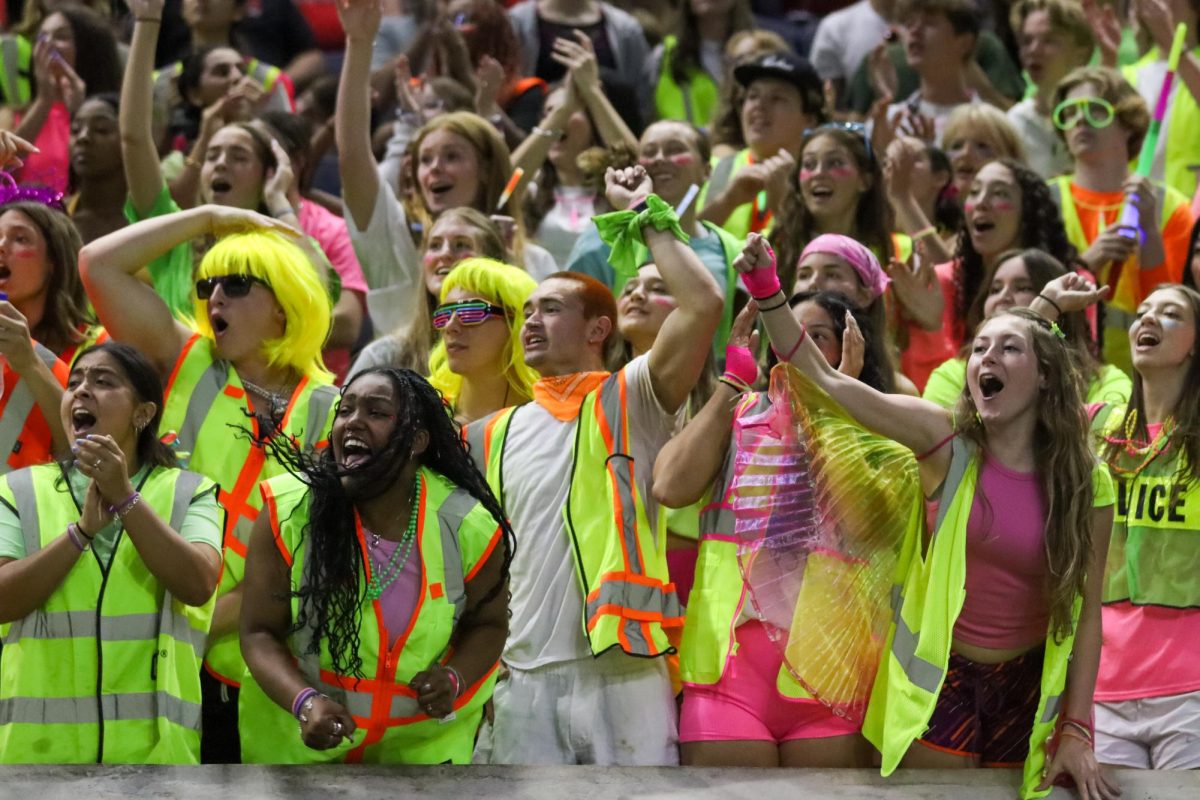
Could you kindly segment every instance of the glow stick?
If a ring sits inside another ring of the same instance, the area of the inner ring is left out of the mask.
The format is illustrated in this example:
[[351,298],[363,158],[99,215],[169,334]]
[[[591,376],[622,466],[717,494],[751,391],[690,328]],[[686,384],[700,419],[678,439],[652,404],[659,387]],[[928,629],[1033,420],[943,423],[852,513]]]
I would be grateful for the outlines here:
[[[1173,82],[1181,59],[1186,36],[1186,24],[1180,23],[1176,29],[1168,61],[1167,71],[1164,75],[1153,116],[1139,155],[1135,174],[1145,177],[1150,175]],[[1137,193],[1131,193],[1122,212],[1117,231],[1123,236],[1133,239],[1139,239],[1141,235],[1141,223],[1136,205]],[[1149,223],[1156,224],[1156,220]]]
[[523,168],[518,166],[514,170],[499,199],[496,210],[501,211],[512,195],[524,174]]

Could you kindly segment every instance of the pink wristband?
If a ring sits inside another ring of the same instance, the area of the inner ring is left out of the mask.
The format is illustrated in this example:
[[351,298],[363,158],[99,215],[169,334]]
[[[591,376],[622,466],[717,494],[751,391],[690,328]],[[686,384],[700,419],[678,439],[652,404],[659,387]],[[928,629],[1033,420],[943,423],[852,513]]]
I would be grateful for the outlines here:
[[759,267],[747,273],[741,273],[742,280],[747,290],[755,300],[764,300],[772,297],[781,290],[777,269],[777,264],[774,252],[770,245],[764,239],[763,243],[770,258],[770,264],[766,267]]
[[748,347],[744,346],[727,345],[725,355],[725,372],[749,386],[757,379],[758,371],[756,360]]

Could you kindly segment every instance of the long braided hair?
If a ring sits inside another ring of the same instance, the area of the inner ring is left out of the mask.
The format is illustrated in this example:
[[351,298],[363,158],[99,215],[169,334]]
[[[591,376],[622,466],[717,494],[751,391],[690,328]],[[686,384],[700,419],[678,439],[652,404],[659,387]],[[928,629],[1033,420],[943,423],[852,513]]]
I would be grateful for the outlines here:
[[384,376],[391,384],[397,401],[396,427],[385,447],[363,464],[348,471],[337,466],[330,446],[316,453],[304,451],[283,436],[266,443],[269,453],[310,488],[309,516],[302,535],[308,546],[304,580],[287,595],[299,600],[299,609],[289,633],[312,630],[306,652],[319,655],[322,641],[326,643],[335,672],[363,678],[359,634],[366,583],[362,576],[362,556],[357,543],[355,505],[379,496],[396,484],[409,460],[418,432],[425,431],[429,438],[428,446],[419,457],[421,465],[441,474],[471,494],[489,511],[503,532],[503,560],[500,579],[468,613],[506,589],[516,539],[498,501],[468,453],[458,429],[438,392],[420,375],[409,369],[377,368],[361,372],[342,391],[368,375]]

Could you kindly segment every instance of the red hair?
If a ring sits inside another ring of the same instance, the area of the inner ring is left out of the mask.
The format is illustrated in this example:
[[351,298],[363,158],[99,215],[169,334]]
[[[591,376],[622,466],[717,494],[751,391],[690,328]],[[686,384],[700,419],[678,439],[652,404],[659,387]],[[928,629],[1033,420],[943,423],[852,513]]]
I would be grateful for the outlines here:
[[599,317],[608,317],[612,323],[610,332],[601,347],[607,361],[610,349],[618,339],[617,324],[619,315],[616,300],[610,288],[600,281],[584,273],[568,271],[559,271],[550,275],[547,279],[560,279],[574,282],[579,287],[576,295],[581,301],[585,318],[592,319]]

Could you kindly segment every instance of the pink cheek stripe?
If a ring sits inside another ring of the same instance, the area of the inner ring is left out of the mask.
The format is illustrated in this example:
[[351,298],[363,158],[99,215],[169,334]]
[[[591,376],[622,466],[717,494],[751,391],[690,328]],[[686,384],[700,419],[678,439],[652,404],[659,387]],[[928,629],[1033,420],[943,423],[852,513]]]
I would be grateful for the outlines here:
[[803,169],[800,170],[799,177],[802,182],[807,181],[811,179],[815,173],[814,171]]
[[670,156],[668,160],[676,166],[686,166],[692,164],[694,160],[691,154],[685,153]]
[[998,211],[1010,211],[1015,208],[1015,204],[1005,201],[996,201],[992,206]]
[[975,208],[975,204],[967,201],[964,205],[964,212],[969,215],[973,212]]
[[651,302],[661,307],[672,309],[678,308],[675,301],[664,298],[654,298],[650,298]]
[[854,170],[848,167],[834,167],[829,170],[831,176],[841,179],[848,178],[854,175]]

